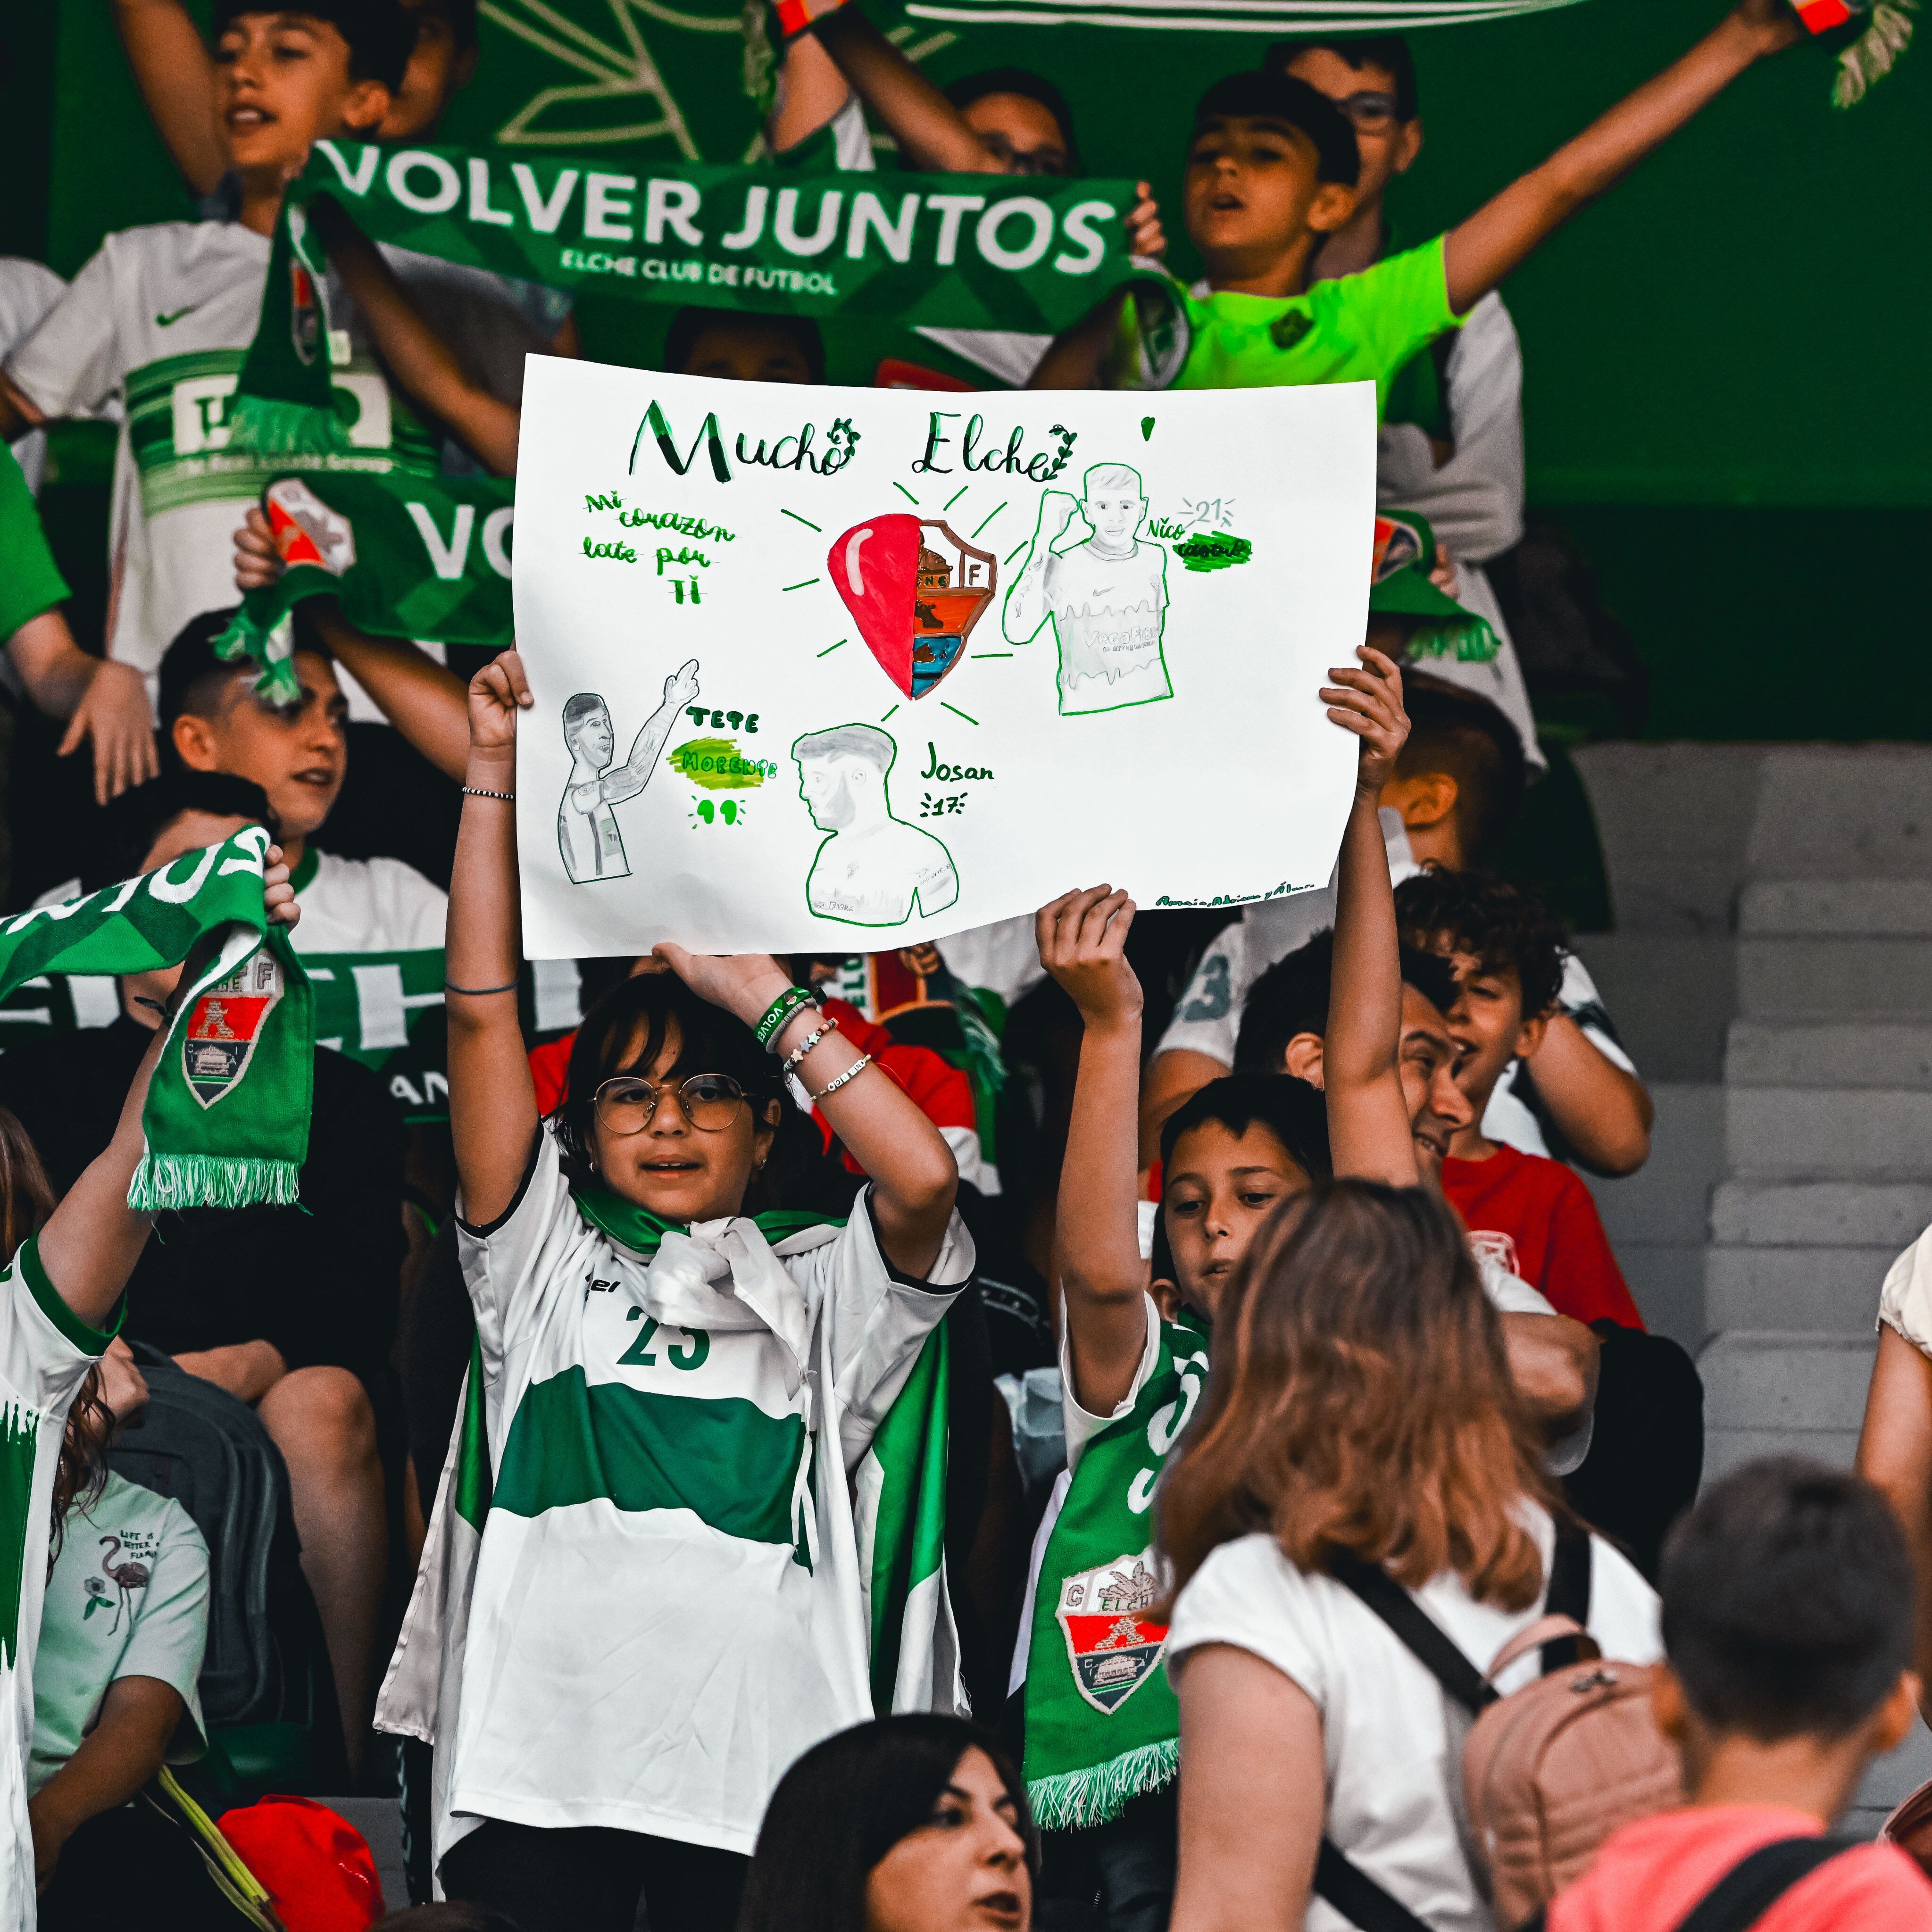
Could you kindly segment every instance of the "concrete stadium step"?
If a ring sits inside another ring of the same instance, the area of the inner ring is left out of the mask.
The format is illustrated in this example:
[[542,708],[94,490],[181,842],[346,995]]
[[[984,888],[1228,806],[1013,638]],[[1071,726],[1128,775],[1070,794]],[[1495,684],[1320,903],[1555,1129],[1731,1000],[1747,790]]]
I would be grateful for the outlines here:
[[1707,1482],[1750,1460],[1764,1454],[1803,1454],[1839,1468],[1852,1466],[1876,1342],[1874,1336],[1734,1330],[1715,1335],[1697,1357],[1706,1389],[1706,1439],[1705,1477]]
[[1704,1252],[1705,1313],[1711,1329],[1756,1329],[1773,1325],[1780,1329],[1870,1336],[1884,1277],[1899,1250],[1898,1246],[1757,1246],[1712,1245]]
[[1738,932],[1745,936],[1790,936],[1932,938],[1932,878],[1791,878],[1780,877],[1746,884],[1738,899]]
[[1724,1065],[1725,1082],[1730,1086],[1914,1089],[1932,1091],[1932,1022],[1891,1020],[1838,1021],[1740,1018],[1729,1028]]
[[1721,1246],[1762,1248],[1850,1247],[1877,1249],[1894,1252],[1914,1240],[1932,1221],[1932,1180],[1899,1181],[1761,1180],[1734,1178],[1722,1181],[1712,1196],[1708,1222],[1711,1239]]
[[1932,1091],[1869,1088],[1834,1090],[1816,1088],[1767,1086],[1728,1088],[1725,1097],[1725,1135],[1730,1167],[1733,1175],[1768,1178],[1888,1180],[1932,1178]]
[[1737,949],[1738,1010],[1747,1016],[1812,1016],[1840,1018],[1850,1016],[1932,1016],[1932,945],[1924,938],[1853,935],[1837,937],[1740,937]]

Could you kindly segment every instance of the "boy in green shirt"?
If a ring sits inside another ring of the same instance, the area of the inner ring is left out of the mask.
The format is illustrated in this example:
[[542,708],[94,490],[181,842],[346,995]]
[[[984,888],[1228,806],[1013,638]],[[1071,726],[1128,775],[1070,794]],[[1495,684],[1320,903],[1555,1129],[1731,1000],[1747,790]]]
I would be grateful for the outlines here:
[[1057,342],[1031,380],[1035,388],[1262,387],[1372,379],[1382,407],[1391,376],[1418,350],[1451,327],[1563,222],[1609,188],[1753,64],[1803,38],[1804,28],[1785,0],[1743,0],[1684,55],[1441,238],[1353,274],[1309,285],[1310,264],[1324,239],[1351,219],[1360,162],[1352,127],[1334,102],[1286,74],[1240,73],[1216,82],[1201,99],[1184,178],[1185,221],[1205,268],[1204,293],[1174,290],[1178,327],[1164,354],[1148,346],[1162,331],[1123,328],[1124,296],[1116,296]]

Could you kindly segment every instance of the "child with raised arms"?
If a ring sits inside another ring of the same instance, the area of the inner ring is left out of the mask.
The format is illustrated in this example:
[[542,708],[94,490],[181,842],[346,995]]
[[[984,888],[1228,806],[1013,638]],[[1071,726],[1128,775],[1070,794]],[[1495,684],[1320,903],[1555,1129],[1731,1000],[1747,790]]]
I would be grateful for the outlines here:
[[[460,1184],[459,1251],[478,1328],[470,1388],[380,1721],[434,1742],[440,1798],[435,1850],[446,1894],[502,1912],[528,1932],[629,1932],[643,1896],[655,1932],[710,1932],[731,1923],[761,1814],[782,1773],[803,1750],[873,1712],[868,1612],[849,1484],[931,1332],[973,1272],[974,1249],[954,1211],[954,1158],[911,1100],[839,1035],[770,956],[708,957],[661,945],[662,970],[628,979],[587,1015],[574,1046],[562,1105],[540,1120],[517,1013],[518,895],[514,811],[518,712],[531,701],[518,657],[505,652],[470,686],[470,752],[447,930],[452,1115]],[[781,1071],[798,1077],[872,1178],[845,1223],[748,1216],[779,1117]],[[952,1702],[941,1594],[928,1682],[910,1692],[902,1652],[897,1702]],[[452,1552],[471,1550],[452,1584]]]
[[1336,104],[1304,81],[1281,72],[1236,74],[1214,84],[1200,99],[1184,178],[1185,224],[1205,268],[1206,294],[1173,290],[1187,324],[1182,365],[1173,372],[1130,370],[1118,329],[1124,297],[1114,297],[1058,341],[1031,378],[1032,388],[1264,386],[1372,379],[1381,412],[1391,379],[1417,351],[1450,328],[1564,222],[1612,185],[1755,62],[1803,38],[1804,29],[1786,0],[1743,0],[1688,52],[1443,236],[1357,273],[1310,286],[1310,268],[1327,238],[1351,220],[1361,164],[1354,128]]

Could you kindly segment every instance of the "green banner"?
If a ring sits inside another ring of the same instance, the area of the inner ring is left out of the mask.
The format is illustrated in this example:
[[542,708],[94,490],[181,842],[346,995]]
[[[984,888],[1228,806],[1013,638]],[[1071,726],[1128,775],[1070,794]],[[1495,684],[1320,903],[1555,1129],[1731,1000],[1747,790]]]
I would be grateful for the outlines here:
[[410,473],[365,476],[307,470],[272,478],[262,500],[286,568],[274,584],[249,592],[215,649],[230,660],[251,657],[262,671],[256,689],[275,703],[298,702],[290,614],[299,602],[319,595],[337,597],[346,621],[369,634],[506,648],[512,641],[513,626],[509,579],[514,485],[509,480],[424,476]]

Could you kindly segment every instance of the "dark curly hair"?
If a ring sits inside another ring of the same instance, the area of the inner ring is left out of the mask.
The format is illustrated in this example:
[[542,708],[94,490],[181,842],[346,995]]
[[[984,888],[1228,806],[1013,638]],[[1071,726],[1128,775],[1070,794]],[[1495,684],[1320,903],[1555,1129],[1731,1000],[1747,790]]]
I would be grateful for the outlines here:
[[1529,1021],[1556,1009],[1562,976],[1567,936],[1558,917],[1538,893],[1490,874],[1431,869],[1405,882],[1394,893],[1400,936],[1403,944],[1425,950],[1462,952],[1474,957],[1487,974],[1515,974],[1521,989],[1522,1017]]
[[640,1072],[651,1065],[674,1030],[679,1054],[672,1074],[677,1079],[700,1072],[722,1073],[737,1081],[758,1115],[781,1092],[777,1064],[742,1021],[698,996],[670,972],[655,972],[627,978],[596,1000],[579,1027],[568,1062],[564,1097],[554,1118],[566,1174],[574,1186],[592,1180],[595,1096],[600,1084],[618,1073]]

